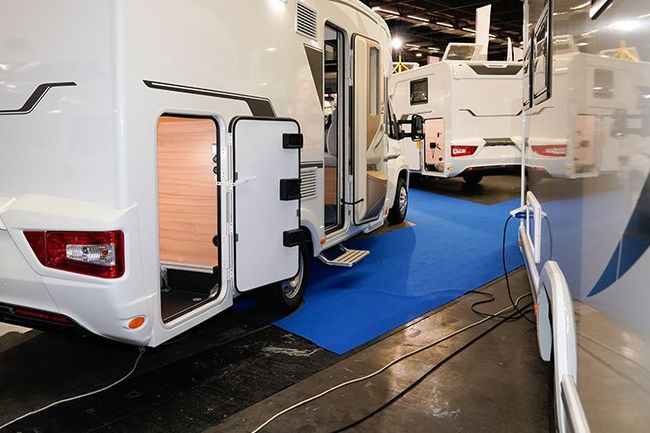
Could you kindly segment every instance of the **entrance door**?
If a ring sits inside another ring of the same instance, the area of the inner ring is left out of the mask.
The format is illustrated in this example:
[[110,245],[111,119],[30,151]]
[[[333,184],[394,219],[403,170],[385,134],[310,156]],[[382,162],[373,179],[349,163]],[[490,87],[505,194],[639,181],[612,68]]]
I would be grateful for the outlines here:
[[300,149],[303,145],[298,122],[289,119],[255,118],[240,117],[233,120],[231,127],[233,144],[235,179],[234,188],[235,276],[235,287],[241,292],[295,277],[299,269],[300,218]]
[[354,53],[354,173],[354,221],[356,225],[378,219],[382,212],[387,192],[387,178],[385,165],[383,162],[387,152],[387,143],[384,131],[384,117],[385,91],[382,56],[382,49],[377,42],[356,34],[353,39]]

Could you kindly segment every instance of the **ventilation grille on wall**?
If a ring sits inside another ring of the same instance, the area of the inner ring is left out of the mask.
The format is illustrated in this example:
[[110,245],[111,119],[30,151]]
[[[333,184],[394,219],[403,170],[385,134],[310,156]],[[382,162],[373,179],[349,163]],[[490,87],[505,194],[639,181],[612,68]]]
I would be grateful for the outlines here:
[[300,170],[301,182],[301,199],[303,200],[312,198],[316,197],[317,188],[316,183],[317,167],[311,167],[305,168]]
[[317,38],[317,15],[315,11],[306,6],[299,1],[297,4],[296,32],[311,39],[316,40]]

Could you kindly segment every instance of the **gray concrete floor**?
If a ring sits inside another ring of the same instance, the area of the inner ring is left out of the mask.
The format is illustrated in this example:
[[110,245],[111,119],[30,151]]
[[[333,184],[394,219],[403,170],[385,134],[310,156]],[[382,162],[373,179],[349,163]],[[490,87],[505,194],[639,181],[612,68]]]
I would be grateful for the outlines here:
[[461,178],[457,178],[443,179],[425,176],[411,177],[411,187],[452,197],[477,202],[483,204],[490,205],[516,198],[520,196],[520,177],[515,175],[486,176],[479,185],[469,185]]
[[[317,433],[332,432],[368,415],[415,382],[420,381],[413,389],[374,416],[346,431],[365,432],[549,432],[549,390],[550,368],[538,357],[534,325],[524,320],[502,323],[423,379],[420,377],[498,322],[491,320],[433,348],[418,354],[394,366],[375,378],[344,388],[286,414],[264,429],[264,433],[283,432]],[[230,433],[249,432],[280,410],[342,382],[367,374],[403,354],[437,339],[480,318],[470,310],[471,304],[484,298],[477,294],[468,294],[457,301],[405,327],[328,368],[230,417],[208,433]],[[496,311],[508,305],[504,280],[498,280],[482,290],[495,294],[495,303],[481,306],[482,311]],[[512,274],[511,284],[516,294],[528,293],[529,288],[525,271],[519,270]]]

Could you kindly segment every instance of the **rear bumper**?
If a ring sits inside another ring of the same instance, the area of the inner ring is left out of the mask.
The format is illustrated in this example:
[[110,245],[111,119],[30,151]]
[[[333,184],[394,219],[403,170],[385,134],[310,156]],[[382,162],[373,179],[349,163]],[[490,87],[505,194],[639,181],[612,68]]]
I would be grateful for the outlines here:
[[[57,314],[70,318],[75,327],[80,327],[100,336],[132,344],[147,345],[151,341],[154,319],[158,311],[155,301],[158,287],[145,288],[137,237],[137,208],[122,210],[103,205],[44,196],[27,195],[13,200],[0,197],[0,321],[39,327],[47,324],[37,318],[15,317],[14,308],[21,308]],[[23,234],[27,230],[53,230],[94,231],[121,230],[125,233],[126,271],[122,278],[111,280],[102,279],[44,267],[37,259]],[[134,316],[145,315],[147,319],[141,329],[129,330],[128,323]]]
[[572,171],[567,161],[569,159],[565,157],[560,158],[546,157],[540,157],[532,155],[527,155],[526,162],[526,169],[530,172],[535,172],[547,177],[560,178],[570,178]]
[[[15,325],[49,331],[59,331],[79,333],[84,333],[85,329],[71,319],[64,316],[57,315],[55,320],[46,318],[52,316],[52,312],[38,310],[34,310],[28,307],[23,306],[0,303],[0,322],[9,323]],[[20,314],[20,310],[27,310],[31,315]],[[66,318],[67,322],[62,320]]]
[[497,174],[508,167],[520,167],[521,161],[521,153],[518,147],[514,145],[500,146],[489,146],[483,145],[477,149],[476,153],[472,156],[450,157],[447,172],[448,177],[458,176],[468,171],[486,174]]
[[483,167],[469,167],[459,174],[459,176],[469,175],[467,174],[486,176],[506,175],[519,174],[521,171],[521,164],[512,165],[493,166]]

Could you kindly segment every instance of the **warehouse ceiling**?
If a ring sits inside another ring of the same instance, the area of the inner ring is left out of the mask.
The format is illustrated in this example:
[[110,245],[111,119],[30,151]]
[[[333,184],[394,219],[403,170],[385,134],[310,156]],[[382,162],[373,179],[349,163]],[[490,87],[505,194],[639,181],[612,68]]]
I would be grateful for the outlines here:
[[428,55],[441,56],[449,42],[473,42],[475,37],[474,33],[476,8],[489,4],[492,5],[491,19],[489,56],[490,60],[505,60],[507,49],[507,38],[511,37],[514,45],[520,43],[523,15],[523,4],[521,0],[495,0],[491,1],[459,0],[363,0],[385,19],[390,27],[393,37],[398,37],[404,42],[401,50],[404,61],[417,61],[425,64]]

